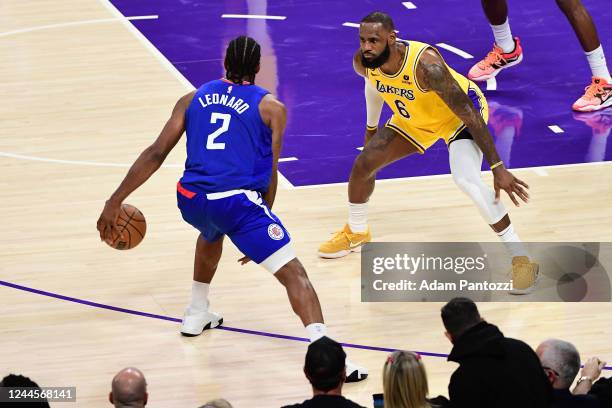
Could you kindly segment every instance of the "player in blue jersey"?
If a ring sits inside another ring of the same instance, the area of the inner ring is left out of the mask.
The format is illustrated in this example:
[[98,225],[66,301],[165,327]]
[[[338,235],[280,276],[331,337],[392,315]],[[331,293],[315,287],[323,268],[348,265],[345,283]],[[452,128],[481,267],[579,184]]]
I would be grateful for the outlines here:
[[[222,253],[223,240],[226,234],[245,256],[239,260],[243,264],[251,260],[259,264],[275,276],[285,287],[292,307],[305,326],[311,342],[327,334],[317,295],[302,265],[296,257],[289,234],[281,222],[271,210],[277,190],[277,167],[286,120],[285,106],[266,90],[255,85],[255,77],[260,68],[260,46],[252,38],[241,36],[231,41],[227,48],[225,60],[226,77],[205,84],[179,99],[169,119],[155,142],[141,153],[118,188],[107,201],[97,224],[101,239],[110,241],[120,233],[116,223],[122,202],[158,169],[185,131],[187,135],[187,158],[183,176],[177,185],[177,202],[184,220],[200,231],[196,246],[191,301],[183,317],[181,333],[186,336],[197,336],[205,330],[219,326],[224,321],[220,315],[209,310],[208,294],[210,285]],[[347,382],[361,381],[367,377],[367,370],[347,361],[346,366]]]

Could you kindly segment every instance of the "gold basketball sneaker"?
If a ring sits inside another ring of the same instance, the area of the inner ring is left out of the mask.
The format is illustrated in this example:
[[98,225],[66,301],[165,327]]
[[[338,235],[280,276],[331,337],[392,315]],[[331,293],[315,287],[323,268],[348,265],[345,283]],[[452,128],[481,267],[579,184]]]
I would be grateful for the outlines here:
[[535,288],[539,279],[539,264],[531,262],[527,256],[517,256],[512,258],[512,275],[513,289],[508,293],[515,295],[519,295],[531,293]]
[[369,228],[365,233],[353,233],[347,223],[342,230],[337,232],[330,240],[320,245],[318,255],[323,258],[338,258],[343,257],[352,252],[361,252],[361,246],[366,243],[371,241],[371,236]]

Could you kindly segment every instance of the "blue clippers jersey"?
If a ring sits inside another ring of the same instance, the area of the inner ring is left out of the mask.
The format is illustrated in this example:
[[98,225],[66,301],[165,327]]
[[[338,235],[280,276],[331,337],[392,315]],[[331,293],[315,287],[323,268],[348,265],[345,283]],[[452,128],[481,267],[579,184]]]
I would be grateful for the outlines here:
[[190,185],[203,192],[209,193],[241,189],[266,192],[270,181],[272,167],[271,130],[264,123],[259,112],[259,102],[269,92],[257,85],[239,85],[220,80],[215,80],[202,85],[197,91],[186,113],[187,158],[181,183]]

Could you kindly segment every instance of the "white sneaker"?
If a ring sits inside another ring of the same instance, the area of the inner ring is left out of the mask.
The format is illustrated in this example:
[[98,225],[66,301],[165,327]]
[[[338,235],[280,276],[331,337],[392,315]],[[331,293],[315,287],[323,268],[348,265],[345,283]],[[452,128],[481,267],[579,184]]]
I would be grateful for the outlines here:
[[368,370],[364,367],[359,366],[353,363],[347,359],[345,364],[346,366],[346,383],[358,382],[364,380],[368,377]]
[[188,307],[184,314],[181,327],[181,333],[183,336],[192,337],[200,335],[205,330],[214,328],[220,326],[223,322],[223,317],[215,312],[194,310]]

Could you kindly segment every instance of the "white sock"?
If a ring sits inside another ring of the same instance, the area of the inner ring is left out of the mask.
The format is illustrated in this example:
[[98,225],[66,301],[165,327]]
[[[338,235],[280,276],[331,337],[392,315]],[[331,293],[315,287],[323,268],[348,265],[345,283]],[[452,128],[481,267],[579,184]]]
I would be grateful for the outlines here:
[[313,342],[327,335],[327,331],[326,327],[324,323],[311,323],[305,327],[306,331],[307,331],[310,342]]
[[501,240],[512,257],[521,256],[529,256],[527,251],[524,245],[520,239],[518,235],[514,230],[514,229],[511,223],[507,228],[502,231],[497,233]]
[[357,204],[349,203],[349,227],[353,233],[365,233],[367,230],[367,203],[363,203]]
[[510,28],[508,18],[504,23],[500,25],[491,25],[495,40],[495,43],[506,53],[512,52],[515,48],[515,45]]
[[592,72],[592,76],[600,77],[606,80],[608,84],[612,84],[612,79],[608,70],[605,57],[602,46],[601,45],[594,50],[589,52],[585,52],[586,56]]
[[208,297],[210,284],[196,281],[193,281],[192,286],[192,295],[191,299],[190,308],[196,310],[204,311],[208,310]]

